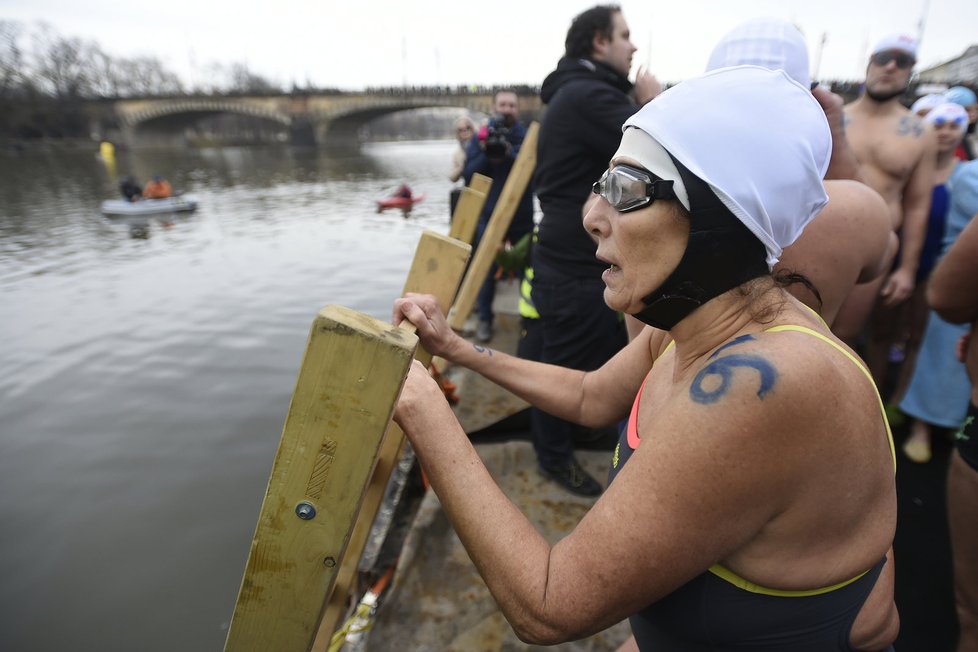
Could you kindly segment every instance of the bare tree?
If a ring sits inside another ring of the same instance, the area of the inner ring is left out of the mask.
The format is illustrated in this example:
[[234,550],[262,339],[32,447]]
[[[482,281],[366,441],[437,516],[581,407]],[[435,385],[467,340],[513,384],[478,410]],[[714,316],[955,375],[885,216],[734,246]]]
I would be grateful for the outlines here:
[[91,44],[88,51],[90,70],[90,85],[92,93],[98,97],[119,97],[121,92],[119,63],[116,59],[102,50],[97,45]]
[[141,57],[130,59],[116,59],[117,85],[121,96],[146,96],[178,94],[183,92],[183,87],[178,77],[171,72],[167,71],[159,60],[153,57]]
[[246,63],[237,62],[231,64],[229,68],[230,85],[228,90],[233,93],[252,94],[267,94],[271,92],[282,92],[280,87],[262,76],[252,72]]
[[8,98],[14,90],[22,86],[24,82],[23,72],[24,66],[24,58],[19,42],[22,31],[20,24],[6,20],[0,20],[0,98]]
[[35,48],[34,52],[35,62],[35,72],[42,87],[57,98],[75,98],[90,95],[92,73],[89,63],[89,45],[78,38],[65,38],[54,32],[49,25],[43,24],[34,36]]

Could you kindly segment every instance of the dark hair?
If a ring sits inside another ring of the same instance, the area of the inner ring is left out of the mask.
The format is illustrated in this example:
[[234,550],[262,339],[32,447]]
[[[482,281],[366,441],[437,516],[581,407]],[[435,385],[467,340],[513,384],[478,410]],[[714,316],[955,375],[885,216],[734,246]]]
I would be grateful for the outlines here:
[[819,311],[823,306],[823,300],[818,290],[813,282],[804,275],[800,273],[785,269],[774,272],[773,277],[777,286],[786,289],[790,286],[799,283],[805,287],[814,297],[817,302]]
[[589,57],[593,54],[592,43],[594,36],[601,35],[609,39],[613,38],[612,16],[622,11],[619,5],[598,5],[576,16],[572,21],[565,40],[565,56],[572,58],[584,58]]
[[[759,277],[739,287],[738,291],[742,297],[746,298],[750,307],[752,319],[760,323],[768,323],[774,320],[784,307],[786,299],[761,309],[755,308],[755,302],[772,289],[777,288],[787,290],[791,285],[800,284],[813,295],[817,303],[817,313],[821,310],[823,303],[820,293],[812,281],[803,274],[786,269],[779,269],[768,275]],[[772,284],[758,282],[769,278]]]

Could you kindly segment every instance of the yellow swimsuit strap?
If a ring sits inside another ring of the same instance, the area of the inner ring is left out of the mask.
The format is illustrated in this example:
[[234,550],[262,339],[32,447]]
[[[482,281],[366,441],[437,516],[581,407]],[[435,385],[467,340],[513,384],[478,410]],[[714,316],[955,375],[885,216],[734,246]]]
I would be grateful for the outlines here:
[[865,571],[850,579],[830,586],[807,590],[785,590],[766,587],[751,582],[738,575],[724,566],[716,564],[708,569],[710,573],[741,589],[749,592],[777,597],[805,597],[824,594],[834,591],[855,582],[870,571]]
[[772,332],[795,331],[805,333],[823,341],[833,347],[854,363],[872,385],[879,406],[886,431],[895,473],[897,463],[895,451],[895,446],[883,403],[870,372],[858,358],[828,337],[812,329],[798,325],[782,325],[769,328],[764,332]]

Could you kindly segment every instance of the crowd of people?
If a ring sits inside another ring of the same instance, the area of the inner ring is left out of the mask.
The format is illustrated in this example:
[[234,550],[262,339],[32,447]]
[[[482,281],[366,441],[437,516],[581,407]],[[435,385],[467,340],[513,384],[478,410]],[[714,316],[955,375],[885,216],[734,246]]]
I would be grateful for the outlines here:
[[[728,33],[712,51],[706,73],[664,91],[648,70],[628,80],[635,48],[619,6],[596,6],[573,18],[562,57],[540,88],[545,105],[532,186],[542,210],[521,295],[521,311],[536,343],[513,357],[490,348],[492,316],[480,302],[478,344],[470,343],[450,328],[433,297],[411,294],[394,303],[394,322],[411,321],[427,351],[477,371],[533,405],[532,436],[540,471],[569,491],[597,499],[571,534],[553,546],[543,539],[489,476],[435,383],[419,364],[412,368],[395,413],[457,532],[504,614],[523,640],[544,644],[582,637],[629,617],[634,637],[622,649],[888,650],[898,634],[892,543],[897,524],[895,471],[902,463],[930,463],[933,436],[955,437],[947,488],[961,651],[978,649],[978,389],[978,340],[969,337],[978,318],[978,163],[971,160],[978,104],[973,90],[960,86],[906,108],[902,103],[917,57],[917,42],[907,35],[888,35],[871,48],[862,95],[850,103],[810,80],[806,41],[793,25],[777,20],[751,20]],[[478,130],[467,118],[456,123],[460,147],[452,177],[488,174],[501,189],[522,140],[516,92],[499,92],[492,122]],[[575,433],[580,426],[619,428],[607,487],[586,473],[574,458]],[[501,125],[512,138],[495,156],[485,150],[490,132]],[[909,436],[897,447],[888,422],[909,418]],[[509,237],[524,237],[533,224],[520,216]]]

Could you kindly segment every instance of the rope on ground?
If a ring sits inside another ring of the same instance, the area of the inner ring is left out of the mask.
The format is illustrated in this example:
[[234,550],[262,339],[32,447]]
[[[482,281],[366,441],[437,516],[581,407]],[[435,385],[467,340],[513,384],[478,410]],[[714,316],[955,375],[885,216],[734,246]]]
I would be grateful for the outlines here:
[[339,652],[347,643],[356,649],[364,638],[365,633],[372,628],[379,598],[387,586],[394,572],[396,566],[395,562],[380,578],[363,597],[354,612],[333,635],[327,648],[328,652]]

